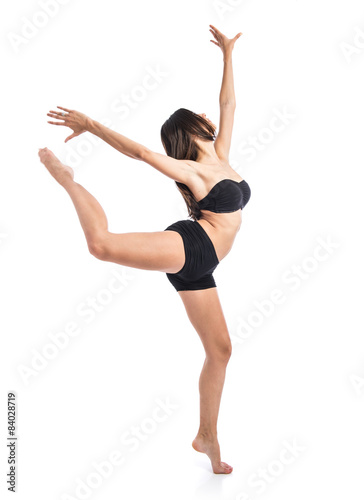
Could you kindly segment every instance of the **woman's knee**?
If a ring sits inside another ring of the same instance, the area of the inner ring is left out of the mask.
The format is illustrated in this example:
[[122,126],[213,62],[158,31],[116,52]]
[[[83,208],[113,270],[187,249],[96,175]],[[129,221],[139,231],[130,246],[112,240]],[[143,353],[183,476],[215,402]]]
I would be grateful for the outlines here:
[[232,345],[229,337],[227,339],[222,341],[215,345],[209,347],[208,351],[206,352],[206,356],[210,359],[216,361],[223,362],[227,363],[232,355]]

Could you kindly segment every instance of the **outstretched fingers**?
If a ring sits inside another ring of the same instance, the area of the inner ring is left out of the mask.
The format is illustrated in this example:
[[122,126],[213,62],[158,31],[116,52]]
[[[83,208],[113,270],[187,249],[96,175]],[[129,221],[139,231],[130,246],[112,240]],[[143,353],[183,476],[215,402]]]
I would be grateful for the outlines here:
[[58,122],[48,121],[48,123],[56,125],[61,125],[65,126],[66,125],[65,122]]
[[221,35],[223,34],[214,26],[210,24],[209,26],[217,33]]
[[209,40],[212,42],[221,47],[224,45],[229,44],[234,44],[237,39],[244,33],[240,32],[234,37],[235,38],[229,39],[214,26],[210,24],[210,28],[209,30],[217,41],[217,43],[213,40]]
[[61,125],[65,126],[66,124],[65,120],[64,122],[64,117],[59,116],[58,114],[53,112],[50,112],[46,115],[52,118],[57,118],[55,119],[61,120],[56,122],[52,121],[48,121],[48,123],[56,125]]
[[[62,120],[58,122],[48,121],[48,123],[56,125],[61,125],[66,126],[66,122],[65,120],[66,116],[65,113],[53,110],[50,110],[47,114],[47,116],[60,120]],[[63,110],[68,111],[67,108],[62,108],[58,106],[57,107]]]
[[[216,32],[212,29],[210,28],[209,30],[218,42],[222,41],[221,40],[221,33],[217,32]],[[217,45],[220,45],[214,41],[215,40],[209,40],[211,41]]]
[[57,108],[62,109],[64,111],[70,112],[72,111],[67,108],[61,107],[62,106],[57,106]]
[[54,117],[52,118],[64,119],[64,117],[62,117],[62,115],[50,111],[50,112],[47,113],[47,116]]

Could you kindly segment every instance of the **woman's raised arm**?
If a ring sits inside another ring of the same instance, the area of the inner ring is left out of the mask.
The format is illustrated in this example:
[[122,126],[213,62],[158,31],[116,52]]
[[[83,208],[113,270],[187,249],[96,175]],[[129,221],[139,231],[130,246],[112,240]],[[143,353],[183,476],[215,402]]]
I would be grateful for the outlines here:
[[223,59],[224,63],[222,83],[219,99],[220,109],[220,115],[219,130],[214,144],[217,155],[223,160],[228,161],[233,126],[235,107],[236,107],[234,87],[232,60],[232,54],[235,42],[243,33],[238,33],[233,39],[229,39],[212,25],[210,25],[210,31],[213,35],[216,41],[212,40],[210,41],[222,49],[223,55]]

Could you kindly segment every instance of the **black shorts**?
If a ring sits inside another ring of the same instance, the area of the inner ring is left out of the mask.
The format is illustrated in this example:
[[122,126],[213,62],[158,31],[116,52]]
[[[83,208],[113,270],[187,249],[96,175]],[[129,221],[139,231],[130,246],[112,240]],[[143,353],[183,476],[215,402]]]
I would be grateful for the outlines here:
[[182,268],[176,273],[166,273],[168,279],[177,291],[188,290],[198,290],[216,287],[216,283],[212,274],[219,262],[213,243],[204,229],[197,221],[187,219],[178,221],[169,226],[164,230],[172,230],[178,232],[182,237],[184,245],[185,255],[185,262]]

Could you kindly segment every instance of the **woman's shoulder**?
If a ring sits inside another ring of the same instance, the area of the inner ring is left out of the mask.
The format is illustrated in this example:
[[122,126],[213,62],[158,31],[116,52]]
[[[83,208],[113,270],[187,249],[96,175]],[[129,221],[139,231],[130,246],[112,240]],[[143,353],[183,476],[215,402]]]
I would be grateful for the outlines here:
[[227,162],[220,162],[204,163],[188,160],[188,161],[193,168],[193,175],[191,175],[188,184],[188,186],[196,198],[197,199],[202,198],[204,194],[209,192],[214,185],[221,180],[226,179],[236,179],[237,173]]
[[229,163],[223,160],[216,161],[209,163],[202,162],[191,160],[186,160],[194,169],[198,173],[202,175],[200,176],[205,176],[210,177],[224,170],[228,172],[233,170]]
[[221,160],[215,162],[207,163],[197,162],[199,161],[188,160],[188,162],[192,167],[194,173],[194,177],[199,179],[204,182],[208,182],[212,179],[222,177],[220,176],[233,177],[236,175],[236,171],[232,168],[228,161]]

